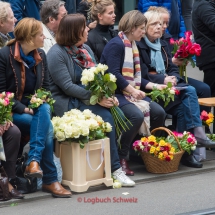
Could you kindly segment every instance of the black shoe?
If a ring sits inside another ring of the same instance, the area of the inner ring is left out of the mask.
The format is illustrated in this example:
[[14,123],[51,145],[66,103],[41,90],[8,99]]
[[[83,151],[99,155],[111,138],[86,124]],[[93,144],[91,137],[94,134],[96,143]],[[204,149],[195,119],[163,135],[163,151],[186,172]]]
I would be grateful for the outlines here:
[[186,166],[189,167],[198,168],[202,168],[203,166],[203,164],[195,159],[195,158],[192,154],[185,157],[182,157],[181,163]]
[[211,140],[207,137],[207,139],[202,139],[198,137],[195,137],[197,141],[197,147],[202,147],[211,148],[215,148],[215,142]]

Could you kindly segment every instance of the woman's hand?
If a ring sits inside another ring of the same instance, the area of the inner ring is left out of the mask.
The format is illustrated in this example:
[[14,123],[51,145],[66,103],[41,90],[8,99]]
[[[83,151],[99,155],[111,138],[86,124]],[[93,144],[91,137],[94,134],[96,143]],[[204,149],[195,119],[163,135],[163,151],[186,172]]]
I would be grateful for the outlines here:
[[158,84],[156,88],[159,90],[162,90],[166,88],[168,86],[163,84]]
[[141,100],[146,97],[145,92],[142,91],[137,89],[133,88],[132,92],[130,93],[133,98],[137,100]]
[[97,21],[94,21],[88,24],[88,28],[93,29],[96,27],[97,23]]
[[25,108],[24,111],[24,113],[33,115],[34,114],[33,110],[29,108]]
[[103,98],[99,103],[99,105],[104,106],[102,107],[110,108],[114,106],[118,106],[119,104],[118,99],[115,97],[112,98],[108,97],[110,98],[103,97]]
[[173,86],[177,85],[177,78],[174,76],[167,76],[166,78],[165,76],[164,83],[166,86],[168,82],[171,82]]
[[179,58],[177,58],[173,57],[172,60],[172,61],[175,65],[179,66],[183,65],[183,59]]
[[13,123],[11,121],[7,121],[4,125],[4,129],[6,132],[9,128],[9,127],[13,126]]

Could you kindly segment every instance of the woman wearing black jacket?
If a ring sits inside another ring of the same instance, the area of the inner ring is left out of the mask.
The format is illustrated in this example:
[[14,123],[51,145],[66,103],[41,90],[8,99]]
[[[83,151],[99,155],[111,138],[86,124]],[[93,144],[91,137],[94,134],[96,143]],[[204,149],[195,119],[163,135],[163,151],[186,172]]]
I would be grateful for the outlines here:
[[210,86],[211,90],[212,97],[214,97],[215,95],[215,5],[214,1],[206,0],[195,0],[193,7],[192,17],[193,25],[192,25],[194,36],[196,43],[200,44],[200,45],[202,49],[201,55],[196,57],[196,63],[200,70],[203,70],[204,74],[204,82]]
[[92,2],[91,12],[90,10],[90,12],[93,19],[97,21],[97,25],[94,29],[89,32],[88,36],[88,40],[86,43],[92,50],[94,53],[97,62],[99,62],[104,48],[108,41],[117,36],[117,32],[115,30],[111,29],[115,22],[115,18],[116,16],[114,12],[115,3],[111,0],[96,0]]

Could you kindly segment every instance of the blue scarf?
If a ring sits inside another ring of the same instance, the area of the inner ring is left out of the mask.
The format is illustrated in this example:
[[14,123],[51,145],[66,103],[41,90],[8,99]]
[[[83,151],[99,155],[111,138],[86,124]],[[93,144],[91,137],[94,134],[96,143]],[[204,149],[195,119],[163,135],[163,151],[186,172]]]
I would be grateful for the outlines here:
[[161,52],[161,47],[160,40],[159,38],[155,40],[155,43],[151,43],[145,35],[144,39],[148,47],[150,47],[151,53],[150,52],[151,58],[151,62],[150,66],[154,68],[155,68],[157,73],[165,74],[165,68],[163,58]]
[[20,55],[23,61],[27,64],[29,68],[32,68],[35,64],[36,62],[33,56],[34,52],[33,54],[34,51],[32,51],[26,56],[23,51],[20,45]]

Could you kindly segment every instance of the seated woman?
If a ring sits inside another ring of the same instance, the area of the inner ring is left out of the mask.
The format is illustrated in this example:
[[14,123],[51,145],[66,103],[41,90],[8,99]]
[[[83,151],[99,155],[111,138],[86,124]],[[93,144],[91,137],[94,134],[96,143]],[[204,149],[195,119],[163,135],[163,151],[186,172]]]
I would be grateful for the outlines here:
[[[161,14],[163,21],[162,37],[161,39],[166,41],[169,47],[169,54],[173,48],[173,44],[172,46],[169,41],[171,37],[172,36],[167,33],[166,32],[170,18],[170,14],[168,10],[166,8],[162,7],[155,7],[148,10],[156,10],[161,13]],[[189,77],[187,77],[189,85],[193,86],[196,90],[197,96],[200,98],[207,98],[211,97],[211,91],[209,86],[205,83]],[[179,66],[183,64],[183,59],[172,57],[172,61],[175,65]],[[200,112],[202,112],[204,110],[208,112],[210,112],[210,107],[204,106],[200,106]],[[209,127],[207,126],[204,128],[207,129],[206,131],[210,132]]]
[[117,36],[117,32],[115,30],[111,29],[115,22],[115,18],[116,16],[114,11],[115,9],[115,3],[111,0],[96,0],[92,2],[92,5],[90,11],[92,18],[97,21],[97,25],[96,26],[93,30],[89,31],[88,39],[86,43],[92,50],[95,56],[97,62],[100,62],[100,57],[101,59],[102,52],[105,46],[108,42],[109,41],[116,36]]
[[91,93],[82,86],[80,81],[83,68],[84,69],[96,66],[96,63],[92,51],[88,46],[83,44],[87,41],[88,31],[89,29],[86,25],[86,21],[84,16],[80,14],[71,14],[66,16],[61,20],[56,37],[56,44],[50,49],[47,55],[48,67],[50,74],[50,87],[53,97],[56,101],[54,104],[55,115],[62,116],[67,111],[76,108],[82,111],[89,108],[93,113],[102,117],[104,121],[108,122],[113,126],[112,132],[108,133],[110,140],[111,166],[113,177],[121,182],[122,186],[134,186],[136,183],[129,179],[124,173],[120,165],[117,149],[113,119],[108,108],[112,107],[114,104],[118,105],[118,99],[104,98],[99,104],[93,105],[89,105],[89,101]]
[[[0,125],[0,136],[2,136],[6,159],[6,161],[2,161],[2,166],[4,167],[5,171],[6,172],[10,182],[9,185],[9,189],[12,198],[16,198],[20,199],[25,197],[15,189],[12,185],[16,185],[16,180],[15,167],[20,145],[20,132],[18,128],[10,122],[8,122],[4,125]],[[15,22],[17,21],[15,17],[14,16],[13,12],[9,3],[4,2],[0,2],[0,49],[5,46],[10,39],[9,32],[13,32],[14,30]]]
[[[171,55],[168,50],[167,43],[159,39],[162,35],[162,17],[160,13],[155,10],[151,11],[147,11],[145,15],[148,21],[146,27],[146,36],[142,38],[140,42],[137,42],[140,55],[142,77],[154,83],[163,84],[170,82],[175,86],[185,86],[185,89],[181,90],[179,96],[175,97],[175,101],[170,103],[165,109],[167,113],[171,114],[177,117],[177,131],[181,132],[185,131],[191,131],[195,136],[198,142],[198,145],[208,147],[215,148],[215,142],[208,139],[202,127],[202,123],[200,119],[200,112],[198,103],[198,99],[195,88],[191,86],[186,84],[179,74],[178,67],[173,64],[171,59]],[[200,167],[203,165],[197,162],[192,155],[191,156],[187,156],[184,162],[185,165],[195,167]]]
[[[6,46],[0,50],[0,92],[6,91],[14,93],[14,104],[12,108],[14,124],[19,128],[22,133],[26,134],[30,134],[30,150],[28,156],[27,168],[26,166],[25,174],[33,177],[43,177],[43,183],[42,190],[52,193],[53,196],[58,197],[70,197],[71,193],[63,188],[57,180],[57,173],[55,165],[53,161],[53,128],[50,119],[51,115],[50,106],[45,103],[35,109],[29,109],[28,106],[30,99],[25,97],[35,93],[35,90],[42,87],[48,90],[49,88],[49,76],[47,68],[46,57],[44,51],[38,48],[43,46],[44,38],[41,22],[38,21],[33,18],[24,18],[19,22],[14,31],[15,39],[11,40]],[[40,169],[41,166],[42,172]]]
[[[155,84],[143,78],[141,78],[139,54],[136,45],[135,40],[138,41],[144,36],[145,32],[145,26],[147,21],[144,15],[140,11],[134,10],[125,14],[121,19],[119,23],[119,33],[116,37],[109,41],[105,47],[101,57],[101,63],[107,64],[109,69],[108,70],[116,76],[117,80],[117,87],[116,96],[119,101],[119,105],[121,109],[124,113],[127,118],[131,121],[132,125],[128,131],[122,133],[120,144],[121,142],[121,147],[118,151],[121,163],[125,163],[128,152],[131,145],[144,119],[144,114],[138,107],[140,104],[145,105],[144,102],[146,102],[150,109],[151,129],[161,126],[163,126],[166,114],[162,107],[156,103],[152,102],[148,103],[149,98],[143,99],[145,98],[145,93],[140,90],[140,87],[151,90]],[[163,89],[167,85],[161,84],[156,85],[158,89]],[[135,99],[137,103],[133,103]],[[129,71],[129,76],[127,71]],[[141,101],[144,99],[146,101]]]

